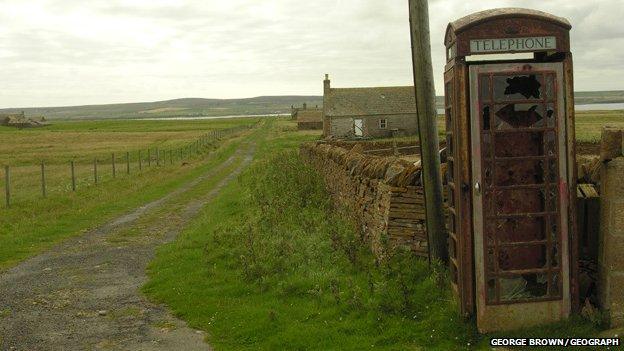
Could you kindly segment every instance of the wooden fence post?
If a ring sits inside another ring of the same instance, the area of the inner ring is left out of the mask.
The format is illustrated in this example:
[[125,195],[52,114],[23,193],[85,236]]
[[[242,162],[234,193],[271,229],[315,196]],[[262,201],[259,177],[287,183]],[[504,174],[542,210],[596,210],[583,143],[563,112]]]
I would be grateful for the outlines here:
[[98,162],[97,158],[95,158],[93,163],[94,167],[94,183],[97,184],[98,184],[98,169],[97,171]]
[[126,155],[126,167],[127,173],[129,176],[130,172],[130,152],[127,152]]
[[10,174],[10,166],[6,165],[5,168],[5,193],[6,207],[9,208],[10,206],[10,196],[11,198],[10,183],[11,179]]
[[112,153],[112,174],[113,178],[116,178],[116,168],[115,157],[115,153]]
[[46,185],[45,170],[45,166],[44,161],[41,161],[41,185],[42,195],[45,199],[47,194],[46,189]]
[[159,148],[156,148],[156,165],[159,166],[160,166],[160,152]]
[[174,160],[173,159],[173,150],[169,150],[169,155],[170,165],[173,165]]
[[74,160],[72,160],[70,161],[71,171],[72,191],[76,192],[76,187],[75,170],[75,164]]
[[140,171],[142,171],[142,159],[141,150],[139,150],[138,153],[139,170]]
[[147,151],[148,163],[148,167],[151,166],[151,151],[148,147]]

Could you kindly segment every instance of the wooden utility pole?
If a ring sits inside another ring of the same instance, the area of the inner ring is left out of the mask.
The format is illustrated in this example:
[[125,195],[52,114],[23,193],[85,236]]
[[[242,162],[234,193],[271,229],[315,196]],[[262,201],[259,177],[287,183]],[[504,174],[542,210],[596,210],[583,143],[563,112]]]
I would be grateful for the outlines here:
[[424,190],[426,221],[430,259],[436,259],[446,262],[448,258],[447,237],[445,226],[442,191],[442,182],[440,168],[439,144],[436,124],[437,114],[435,102],[435,94],[430,42],[428,0],[409,0],[410,35],[411,33],[413,67],[419,135],[421,150],[422,175]]

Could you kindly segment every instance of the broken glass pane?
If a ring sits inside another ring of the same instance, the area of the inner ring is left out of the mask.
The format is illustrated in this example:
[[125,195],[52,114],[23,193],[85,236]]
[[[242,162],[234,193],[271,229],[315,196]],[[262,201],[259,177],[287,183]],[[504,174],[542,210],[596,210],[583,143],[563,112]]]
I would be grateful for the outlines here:
[[527,289],[527,281],[521,276],[515,276],[513,277],[508,277],[499,279],[501,296],[500,297],[500,301],[509,301],[516,300],[527,299],[531,297]]
[[508,75],[502,76],[498,75],[493,77],[494,85],[494,97],[495,101],[530,100],[528,99],[541,99],[541,89],[543,85],[543,79],[542,75]]
[[538,273],[534,273],[530,274],[525,274],[518,276],[506,277],[500,279],[501,291],[501,301],[507,301],[520,300],[545,297],[548,291],[548,277],[546,274]]
[[550,103],[546,105],[546,111],[547,127],[552,128],[554,128],[556,119],[555,108],[554,104]]
[[544,126],[544,115],[545,117],[544,106],[541,104],[508,104],[506,105],[497,105],[495,109],[496,120],[495,124],[497,129],[531,128],[540,128]]
[[483,130],[490,130],[491,117],[490,116],[490,108],[489,106],[485,106],[483,109]]

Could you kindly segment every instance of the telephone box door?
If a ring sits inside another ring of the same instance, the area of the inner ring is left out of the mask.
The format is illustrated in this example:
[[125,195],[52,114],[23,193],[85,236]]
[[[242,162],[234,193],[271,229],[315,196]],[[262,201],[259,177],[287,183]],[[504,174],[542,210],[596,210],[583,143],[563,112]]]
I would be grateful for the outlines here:
[[510,329],[537,321],[543,323],[559,320],[570,313],[568,242],[568,217],[566,138],[562,63],[506,63],[470,66],[471,130],[472,167],[473,181],[472,187],[477,320],[480,331],[499,330],[501,324]]

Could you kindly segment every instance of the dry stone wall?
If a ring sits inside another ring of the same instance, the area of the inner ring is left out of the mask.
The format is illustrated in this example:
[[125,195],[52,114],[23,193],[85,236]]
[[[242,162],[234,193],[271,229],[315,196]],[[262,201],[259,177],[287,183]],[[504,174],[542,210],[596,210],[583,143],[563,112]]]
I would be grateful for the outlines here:
[[300,151],[303,158],[322,174],[335,202],[351,210],[361,229],[361,234],[371,245],[373,250],[378,257],[383,257],[387,249],[406,244],[418,255],[427,256],[427,238],[425,227],[423,192],[420,182],[420,170],[412,163],[396,158],[374,156],[361,154],[362,147],[357,145],[349,149],[320,142],[303,144]]

